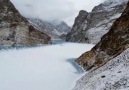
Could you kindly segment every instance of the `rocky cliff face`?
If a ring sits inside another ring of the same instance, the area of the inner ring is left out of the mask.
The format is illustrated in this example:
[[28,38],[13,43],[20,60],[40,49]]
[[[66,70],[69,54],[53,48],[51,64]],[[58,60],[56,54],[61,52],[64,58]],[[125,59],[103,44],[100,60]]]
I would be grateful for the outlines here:
[[72,28],[71,32],[68,33],[66,37],[66,41],[77,42],[86,42],[87,38],[85,38],[85,29],[87,28],[87,24],[88,20],[87,22],[88,18],[87,20],[88,14],[89,13],[83,10],[82,10],[78,13],[80,14],[76,17],[75,22]]
[[128,73],[129,65],[129,1],[127,5],[127,6],[123,13],[122,14],[113,24],[109,32],[103,36],[100,42],[90,51],[85,53],[81,56],[78,58],[77,62],[84,67],[85,70],[88,70],[87,74],[80,79],[77,83],[77,84],[73,90],[128,90],[129,88],[129,71]]
[[43,32],[50,36],[50,37],[55,39],[56,38],[61,38],[59,37],[63,34],[66,34],[71,31],[71,28],[64,22],[63,22],[56,24],[54,22],[50,22],[44,21],[40,19],[34,18],[28,18],[29,22],[36,28],[42,32]]
[[100,42],[90,51],[85,53],[79,58],[78,59],[78,63],[82,65],[85,69],[87,69],[91,67],[98,67],[104,64],[111,59],[115,57],[121,53],[129,47],[129,11],[128,13],[129,9],[129,6],[128,6],[119,19],[116,20],[112,26],[109,32],[103,36]]
[[[108,0],[95,7],[94,8],[91,13],[86,13],[86,11],[81,12],[84,14],[81,15],[79,14],[75,21],[74,25],[71,32],[68,34],[66,39],[67,41],[78,42],[83,42],[96,44],[97,43],[100,41],[101,37],[109,31],[111,27],[113,22],[120,16],[123,11],[128,0]],[[79,21],[78,20],[80,19],[83,18],[83,20]],[[76,22],[77,20],[78,22],[78,23]]]
[[16,46],[23,45],[30,46],[40,44],[47,44],[51,43],[51,38],[47,35],[42,32],[37,31],[33,26],[31,26],[27,20],[28,19],[26,19],[20,15],[20,14],[14,6],[10,1],[11,0],[0,0],[0,45],[9,46]]

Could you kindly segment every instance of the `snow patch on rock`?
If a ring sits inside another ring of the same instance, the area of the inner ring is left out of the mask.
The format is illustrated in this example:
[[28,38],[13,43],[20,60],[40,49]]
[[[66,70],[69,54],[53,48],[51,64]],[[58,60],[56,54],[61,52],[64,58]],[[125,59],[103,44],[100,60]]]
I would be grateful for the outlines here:
[[77,84],[73,90],[128,90],[129,88],[129,70],[128,72],[129,68],[129,49],[126,50],[118,56],[111,60],[105,65],[93,71],[91,71],[87,72],[87,74],[81,78],[81,79],[77,81]]

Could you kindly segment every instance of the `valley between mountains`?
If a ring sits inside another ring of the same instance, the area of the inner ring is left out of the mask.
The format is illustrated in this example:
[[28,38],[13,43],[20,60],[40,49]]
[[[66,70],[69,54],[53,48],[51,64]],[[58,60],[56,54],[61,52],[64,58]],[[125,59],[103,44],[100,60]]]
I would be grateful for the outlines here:
[[[101,3],[93,8],[91,12],[87,12],[86,10],[80,10],[79,14],[75,19],[73,26],[69,26],[66,21],[61,21],[57,20],[49,21],[44,20],[38,17],[28,17],[21,14],[15,3],[11,0],[0,0],[0,90],[129,90],[129,0],[105,0]],[[26,6],[30,8],[31,6],[27,4]]]

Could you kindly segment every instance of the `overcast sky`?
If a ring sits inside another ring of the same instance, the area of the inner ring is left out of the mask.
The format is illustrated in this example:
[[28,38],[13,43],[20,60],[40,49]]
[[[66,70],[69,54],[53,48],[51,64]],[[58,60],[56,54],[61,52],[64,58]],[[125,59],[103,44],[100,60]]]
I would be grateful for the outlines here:
[[19,11],[20,11],[21,14],[27,17],[31,17],[40,18],[47,21],[51,21],[56,20],[65,21],[70,25],[72,25],[76,16],[77,16],[79,11],[83,9],[84,10],[88,11],[89,13],[93,8],[93,7],[103,2],[105,0],[11,0]]

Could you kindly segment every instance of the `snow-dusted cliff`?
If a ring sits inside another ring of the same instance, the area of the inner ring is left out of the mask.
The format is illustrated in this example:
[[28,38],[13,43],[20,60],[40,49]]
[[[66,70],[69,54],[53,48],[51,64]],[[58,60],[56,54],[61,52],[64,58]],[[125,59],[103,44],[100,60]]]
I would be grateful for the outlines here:
[[129,90],[129,50],[129,1],[124,11],[120,17],[114,22],[109,32],[102,37],[100,42],[94,46],[91,50],[81,55],[77,60],[77,61],[80,65],[84,67],[85,71],[86,69],[87,71],[86,75],[81,78],[77,83],[77,84],[73,90]]
[[129,49],[128,49],[122,53],[118,56],[110,61],[105,65],[101,67],[96,70],[90,72],[90,71],[78,81],[77,80],[77,84],[73,90],[129,90],[129,70],[128,72],[129,68]]
[[[79,42],[94,43],[94,44],[98,43],[103,35],[107,33],[110,29],[112,25],[113,22],[120,16],[124,9],[128,0],[106,0],[105,2],[100,4],[100,5],[94,7],[92,11],[92,12],[86,14],[85,15],[86,11],[84,13],[84,10],[82,15],[79,14],[75,21],[74,25],[70,33],[67,35],[66,40],[69,41],[75,42]],[[84,17],[83,20],[82,20],[78,22],[82,17]]]
[[10,1],[11,0],[0,0],[0,45],[3,46],[18,46],[20,45],[31,46],[39,44],[50,44],[51,42],[51,38],[47,35],[44,33],[37,30],[31,25],[29,23],[26,18],[25,18],[22,16],[21,15],[18,11]]

